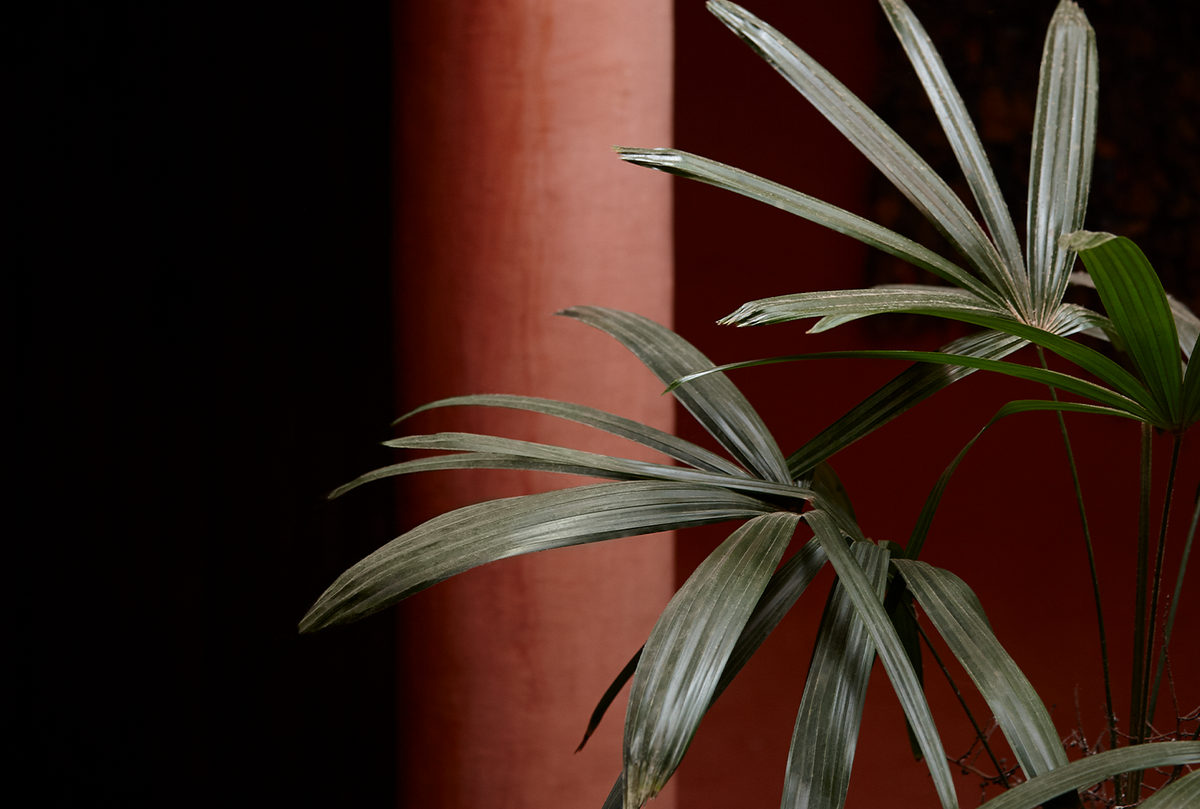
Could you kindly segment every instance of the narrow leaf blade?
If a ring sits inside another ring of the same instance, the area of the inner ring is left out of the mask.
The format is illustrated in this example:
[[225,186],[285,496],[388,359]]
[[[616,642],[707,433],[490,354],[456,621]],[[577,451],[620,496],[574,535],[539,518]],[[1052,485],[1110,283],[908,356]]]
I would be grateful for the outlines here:
[[635,481],[623,483],[604,483],[545,493],[490,501],[445,513],[396,538],[343,573],[316,602],[300,623],[300,632],[311,632],[330,626],[352,622],[391,605],[446,578],[485,563],[525,553],[729,520],[746,519],[775,511],[776,507],[758,500],[714,487],[654,481]]
[[784,77],[893,183],[976,269],[986,276],[1017,313],[1021,299],[994,246],[964,204],[920,156],[844,85],[781,33],[739,6],[726,0],[710,0],[708,8]]
[[[704,385],[675,395],[686,409],[740,462],[764,479],[786,484],[791,482],[783,455],[758,414],[733,383],[721,374],[714,374]],[[606,332],[626,346],[666,385],[689,373],[714,367],[710,360],[681,337],[670,330],[640,315],[598,307],[583,306],[569,308],[560,313]]]
[[983,804],[979,809],[1033,809],[1047,800],[1071,790],[1084,788],[1117,774],[1148,768],[1187,765],[1200,762],[1200,742],[1160,742],[1104,751],[1070,763],[1015,787]]
[[800,515],[786,512],[756,517],[737,530],[700,565],[663,612],[649,637],[633,680],[625,728],[624,753],[627,807],[640,807],[659,792],[679,764],[714,694],[722,669],[791,538]]
[[[831,590],[820,626],[791,741],[784,787],[782,806],[797,809],[841,809],[847,793],[870,672],[875,656],[875,647],[854,605],[839,580]],[[878,598],[882,599],[887,579],[888,550],[868,542],[855,542],[852,552]]]
[[1067,764],[1067,757],[1048,712],[1026,677],[994,636],[978,599],[965,582],[949,572],[917,561],[898,559],[893,562],[924,611],[962,664],[986,701],[1009,742],[1022,768],[1030,778]]
[[1094,155],[1098,92],[1098,60],[1095,35],[1083,11],[1072,0],[1063,0],[1058,6],[1049,25],[1042,56],[1031,154],[1029,201],[1027,211],[1027,260],[1036,308],[1034,323],[1044,324],[1061,302],[1074,263],[1075,251],[1060,244],[1060,237],[1082,228],[1089,194]]
[[961,168],[985,222],[996,243],[1007,285],[1019,296],[1025,311],[1032,311],[1029,284],[1015,227],[982,144],[963,101],[923,26],[902,0],[883,0],[881,4],[889,21],[918,75]]
[[806,512],[805,518],[813,528],[876,646],[877,652],[922,749],[943,809],[955,809],[957,801],[944,750],[922,689],[901,642],[873,588],[837,530],[831,517],[820,510]]

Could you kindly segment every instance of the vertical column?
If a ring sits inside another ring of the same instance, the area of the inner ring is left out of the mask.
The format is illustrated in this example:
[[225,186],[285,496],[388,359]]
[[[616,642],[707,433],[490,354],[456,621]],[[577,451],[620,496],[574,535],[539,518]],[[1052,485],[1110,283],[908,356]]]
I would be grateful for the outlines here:
[[[609,151],[612,144],[663,145],[670,143],[672,50],[671,3],[660,0],[446,0],[396,5],[398,83],[396,304],[400,399],[406,407],[465,393],[514,393],[577,401],[670,429],[673,407],[656,380],[615,340],[553,312],[578,303],[630,309],[669,325],[672,301],[669,179],[622,163]],[[599,732],[579,755],[573,755],[595,702],[644,639],[673,590],[673,553],[669,536],[634,538],[504,560],[444,582],[402,604],[401,796],[412,807],[597,807],[619,772],[623,702],[614,705]],[[467,503],[583,483],[577,479],[502,472],[443,473],[403,482],[405,526]],[[459,408],[422,415],[405,429],[492,432],[530,440],[644,457],[631,444],[585,429],[519,413]]]

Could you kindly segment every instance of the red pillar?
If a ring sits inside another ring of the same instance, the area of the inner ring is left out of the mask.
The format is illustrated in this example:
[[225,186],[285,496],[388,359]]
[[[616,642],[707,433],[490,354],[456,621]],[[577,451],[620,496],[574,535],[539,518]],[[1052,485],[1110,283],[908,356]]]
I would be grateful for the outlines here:
[[[494,392],[544,396],[588,404],[671,430],[673,405],[650,374],[610,337],[552,313],[570,305],[593,304],[633,310],[669,325],[672,300],[669,181],[662,175],[625,165],[609,151],[612,144],[664,145],[670,142],[672,40],[670,3],[662,0],[451,0],[396,6],[398,85],[396,302],[400,400],[406,408],[451,395]],[[642,641],[673,591],[673,553],[669,536],[621,540],[505,560],[439,584],[402,605],[401,794],[406,805],[425,807],[597,807],[620,770],[621,702],[583,752],[573,755],[595,702]],[[585,482],[577,479],[494,472],[444,473],[403,482],[405,526],[460,505]],[[430,413],[404,426],[407,431],[466,430],[647,457],[618,439],[538,417],[469,408]],[[669,793],[657,805],[673,806]]]

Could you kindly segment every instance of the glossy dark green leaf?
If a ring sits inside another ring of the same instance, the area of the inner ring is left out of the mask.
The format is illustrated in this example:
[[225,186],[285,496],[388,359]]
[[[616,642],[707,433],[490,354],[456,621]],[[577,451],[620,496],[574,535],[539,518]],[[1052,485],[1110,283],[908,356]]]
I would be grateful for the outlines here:
[[1134,366],[1168,420],[1164,426],[1179,428],[1183,426],[1182,365],[1176,328],[1170,305],[1157,275],[1141,250],[1129,239],[1106,234],[1081,231],[1062,238],[1063,245],[1078,251],[1099,293],[1109,317],[1120,334]]
[[[786,771],[782,807],[796,809],[841,809],[847,793],[870,672],[875,656],[875,647],[852,600],[838,580],[831,590],[819,629],[793,732]],[[870,542],[855,542],[851,551],[881,601],[887,579],[888,551]]]
[[1089,194],[1094,155],[1098,91],[1096,37],[1082,10],[1073,1],[1062,0],[1053,15],[1045,39],[1041,63],[1029,175],[1030,190],[1027,211],[1027,261],[1035,302],[1034,323],[1045,325],[1061,302],[1074,262],[1074,250],[1059,244],[1060,236],[1082,228]]
[[653,449],[696,468],[733,475],[746,475],[745,471],[728,460],[697,445],[642,423],[586,406],[542,398],[510,395],[486,394],[453,397],[429,403],[413,410],[396,420],[395,424],[432,409],[457,406],[481,406],[513,409],[538,413],[575,422],[596,428]]
[[[786,484],[791,482],[786,462],[775,441],[757,413],[737,388],[721,374],[713,374],[703,386],[675,394],[679,401],[736,459],[763,479]],[[713,368],[711,361],[681,337],[670,330],[642,316],[626,312],[589,306],[569,308],[560,313],[606,332],[627,346],[665,385],[691,372]]]
[[909,661],[904,648],[873,587],[852,554],[830,516],[819,510],[813,510],[804,515],[820,541],[870,635],[890,680],[894,691],[919,742],[943,809],[956,809],[957,801],[944,750],[920,683]]
[[635,481],[590,485],[558,491],[490,501],[445,513],[398,537],[347,570],[324,592],[299,624],[303,633],[360,619],[458,573],[495,560],[531,552],[622,537],[648,534],[682,527],[749,518],[776,511],[776,507],[750,497],[714,487],[655,481]]
[[661,790],[682,759],[715,692],[722,670],[791,538],[799,519],[799,514],[784,512],[756,517],[737,530],[699,565],[661,614],[645,646],[632,683],[624,735],[625,807],[640,807]]
[[1104,751],[1070,763],[1047,774],[1035,777],[982,804],[980,809],[1034,809],[1046,801],[1069,790],[1085,788],[1114,775],[1140,769],[1194,764],[1200,761],[1200,742],[1160,742]]
[[893,563],[903,576],[907,586],[986,700],[1027,777],[1043,774],[1067,764],[1067,757],[1054,725],[1044,705],[1025,676],[995,637],[976,596],[964,582],[952,573],[917,561],[898,559]]

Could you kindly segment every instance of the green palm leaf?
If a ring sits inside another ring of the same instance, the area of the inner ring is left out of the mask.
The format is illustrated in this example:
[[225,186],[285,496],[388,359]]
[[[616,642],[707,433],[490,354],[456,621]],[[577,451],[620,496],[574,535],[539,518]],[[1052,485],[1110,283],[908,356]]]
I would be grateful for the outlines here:
[[496,500],[449,511],[396,538],[346,571],[326,590],[300,622],[302,633],[360,619],[456,574],[491,561],[537,551],[737,519],[746,519],[778,510],[773,505],[716,487],[656,481],[634,481],[621,483],[604,483],[551,492]]
[[[960,365],[937,365],[920,363],[905,370],[838,419],[788,457],[789,470],[797,477],[956,381],[972,373],[975,369]],[[1026,340],[994,331],[987,331],[961,338],[943,347],[942,351],[959,356],[971,356],[989,359],[1000,359],[1026,345]]]
[[1031,154],[1029,203],[1027,208],[1028,262],[1035,305],[1033,324],[1045,325],[1061,302],[1074,262],[1074,251],[1059,244],[1060,236],[1082,228],[1086,210],[1094,155],[1098,89],[1095,35],[1082,10],[1071,0],[1061,1],[1049,24],[1042,56]]
[[1045,706],[1019,668],[994,636],[977,597],[963,581],[949,572],[917,561],[897,559],[894,564],[903,577],[908,588],[961,663],[987,702],[1026,774],[1031,778],[1067,764],[1067,757]]
[[1183,421],[1183,381],[1178,334],[1171,308],[1157,275],[1141,250],[1131,240],[1107,234],[1082,231],[1063,237],[1063,245],[1077,250],[1085,264],[1115,328],[1119,333],[1133,363],[1161,411],[1167,415],[1170,427],[1178,430],[1187,426]]
[[[792,737],[785,779],[782,806],[798,809],[839,809],[845,802],[870,672],[875,656],[875,647],[852,600],[838,581],[831,590],[821,622]],[[854,542],[852,552],[878,598],[882,599],[887,580],[888,550],[869,542]]]
[[1200,804],[1200,769],[1164,787],[1145,800],[1140,805],[1140,809],[1193,809]]
[[367,473],[335,490],[329,497],[337,497],[366,483],[383,478],[416,472],[449,469],[515,469],[551,472],[623,480],[667,480],[719,486],[790,500],[809,500],[816,495],[811,489],[759,480],[741,475],[730,475],[611,456],[567,448],[487,435],[450,432],[401,438],[384,442],[385,446],[400,449],[436,450],[456,452],[463,454],[417,459],[388,466]]
[[673,149],[644,149],[617,147],[616,151],[622,159],[633,164],[655,169],[729,190],[778,208],[848,236],[923,269],[974,293],[982,300],[998,307],[1005,307],[1004,299],[992,289],[956,265],[923,246],[882,226],[830,204],[753,174],[703,157]]
[[659,792],[679,764],[713,696],[721,674],[735,644],[785,550],[800,518],[796,513],[778,513],[754,518],[736,531],[701,563],[660,616],[645,646],[633,680],[625,727],[624,750],[626,807],[640,807]]
[[[809,541],[774,573],[741,632],[722,671],[710,702],[715,702],[816,577],[826,560],[826,556],[819,542]],[[598,726],[609,706],[625,683],[632,677],[642,653],[640,648],[623,670],[619,673],[594,709],[584,736],[584,744]]]
[[941,741],[924,696],[922,687],[910,663],[905,649],[873,588],[828,514],[814,509],[804,515],[820,541],[869,633],[915,736],[922,749],[943,809],[954,809],[957,805],[954,787]]
[[[890,312],[909,312],[935,313],[952,319],[959,313],[972,313],[1007,319],[1008,313],[1002,308],[987,304],[971,292],[954,288],[916,285],[900,285],[862,289],[798,293],[749,302],[718,322],[726,325],[753,326],[779,322],[780,312],[789,321],[808,317],[851,316],[858,317]],[[810,332],[823,331],[830,327],[818,324]]]
[[1033,312],[1028,277],[1025,273],[1019,241],[1009,211],[975,128],[963,102],[941,59],[924,28],[902,0],[882,0],[881,5],[921,81],[961,168],[989,231],[995,240],[1006,285],[1011,291],[1020,311]]
[[[677,394],[679,401],[736,459],[763,479],[786,484],[792,482],[782,453],[757,413],[737,388],[721,374],[714,374],[703,387]],[[690,372],[713,368],[711,361],[681,337],[670,330],[640,315],[597,307],[573,307],[558,313],[578,320],[608,333],[628,348],[665,384]]]
[[746,475],[745,471],[728,460],[697,445],[642,423],[586,406],[542,398],[499,394],[482,394],[447,398],[418,407],[396,420],[395,425],[422,412],[444,407],[461,406],[481,406],[513,409],[544,414],[596,428],[648,447],[696,468],[732,475]]
[[708,8],[782,75],[900,190],[970,263],[998,289],[1010,306],[1018,307],[1020,298],[1010,276],[994,246],[964,204],[920,156],[846,87],[782,34],[739,6],[726,0],[710,0]]
[[1161,742],[1109,750],[1081,759],[1030,780],[983,804],[979,809],[1033,809],[1046,801],[1069,790],[1084,788],[1121,773],[1148,768],[1188,765],[1200,762],[1200,742]]

